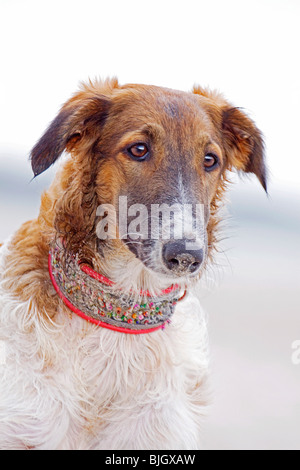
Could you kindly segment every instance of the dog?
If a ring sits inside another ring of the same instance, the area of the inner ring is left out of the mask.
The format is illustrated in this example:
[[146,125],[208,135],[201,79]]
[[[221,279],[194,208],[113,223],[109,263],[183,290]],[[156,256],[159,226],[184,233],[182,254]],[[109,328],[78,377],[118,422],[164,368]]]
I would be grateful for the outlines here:
[[[262,134],[244,111],[231,105],[220,93],[196,86],[189,93],[154,86],[129,84],[122,86],[114,79],[87,81],[65,104],[31,152],[31,164],[35,178],[46,170],[65,152],[52,186],[43,193],[38,218],[23,225],[0,249],[0,340],[5,357],[0,366],[0,449],[72,450],[129,449],[202,449],[203,420],[209,401],[209,359],[206,320],[197,297],[198,281],[213,260],[218,241],[219,212],[231,169],[254,174],[267,191],[267,175]],[[174,208],[190,208],[187,225],[178,237],[182,213],[176,212],[170,223],[156,208]],[[126,202],[127,211],[125,223],[122,207]]]

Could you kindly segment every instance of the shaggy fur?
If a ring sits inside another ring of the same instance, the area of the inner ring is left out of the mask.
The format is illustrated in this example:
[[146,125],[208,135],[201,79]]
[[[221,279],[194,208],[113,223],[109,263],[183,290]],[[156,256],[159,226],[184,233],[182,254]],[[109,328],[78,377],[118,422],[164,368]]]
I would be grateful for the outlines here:
[[[31,157],[33,171],[36,176],[53,164],[65,149],[69,154],[49,190],[43,194],[38,219],[26,223],[0,249],[0,339],[6,358],[0,365],[0,449],[196,449],[201,447],[201,423],[207,404],[206,388],[208,365],[206,322],[198,301],[191,293],[213,255],[217,243],[218,210],[222,202],[228,173],[232,169],[255,174],[266,190],[266,175],[261,134],[252,121],[240,109],[233,107],[219,94],[195,87],[191,94],[156,87],[137,85],[120,86],[115,79],[87,84],[67,102],[33,150]],[[189,296],[177,306],[173,321],[165,330],[143,335],[123,334],[95,326],[76,316],[63,305],[50,282],[47,264],[49,245],[58,237],[64,239],[66,249],[76,253],[95,269],[114,280],[122,289],[148,289],[154,293],[174,282],[191,287]],[[97,208],[100,203],[116,204],[119,195],[127,195],[130,203],[141,202],[145,204],[187,200],[198,201],[207,207],[205,260],[197,275],[182,277],[168,274],[157,255],[159,246],[140,244],[135,247],[123,240],[99,241],[96,236]],[[151,159],[144,164],[130,159],[124,150],[131,143],[147,139],[151,146]],[[217,153],[221,163],[215,172],[205,173],[201,162],[207,151]]]

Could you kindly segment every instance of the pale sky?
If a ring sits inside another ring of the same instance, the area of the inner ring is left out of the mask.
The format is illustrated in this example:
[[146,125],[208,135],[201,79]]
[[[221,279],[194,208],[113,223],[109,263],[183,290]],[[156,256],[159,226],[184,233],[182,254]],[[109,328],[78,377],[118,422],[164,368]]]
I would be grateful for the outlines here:
[[2,163],[7,151],[26,157],[30,150],[57,112],[62,103],[75,91],[80,81],[95,77],[118,76],[120,82],[147,83],[189,91],[195,83],[222,91],[233,104],[244,108],[256,122],[266,137],[268,163],[271,171],[273,184],[300,188],[300,153],[298,140],[300,132],[300,0],[148,0],[0,0],[0,156]]

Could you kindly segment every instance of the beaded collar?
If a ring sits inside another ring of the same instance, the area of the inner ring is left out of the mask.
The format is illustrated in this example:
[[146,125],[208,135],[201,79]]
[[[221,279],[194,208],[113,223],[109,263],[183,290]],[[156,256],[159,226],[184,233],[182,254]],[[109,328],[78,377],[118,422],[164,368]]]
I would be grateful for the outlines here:
[[87,265],[80,263],[79,257],[72,254],[66,254],[60,245],[56,244],[50,249],[48,262],[50,278],[57,293],[68,308],[81,317],[90,322],[106,328],[125,333],[137,334],[152,332],[165,327],[171,320],[177,302],[183,299],[186,294],[181,295],[179,285],[174,285],[163,291],[156,297],[152,297],[148,291],[141,292],[137,295],[131,292],[127,294],[116,288],[113,282],[93,270]]

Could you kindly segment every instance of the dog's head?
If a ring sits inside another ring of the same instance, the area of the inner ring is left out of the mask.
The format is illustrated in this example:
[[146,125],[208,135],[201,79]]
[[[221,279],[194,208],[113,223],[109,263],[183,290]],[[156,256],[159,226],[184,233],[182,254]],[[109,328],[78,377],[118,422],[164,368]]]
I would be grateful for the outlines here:
[[115,79],[86,85],[66,103],[32,151],[31,160],[35,177],[43,172],[53,164],[65,150],[72,155],[61,174],[60,193],[56,202],[55,227],[58,233],[72,249],[82,253],[92,262],[93,256],[106,252],[106,257],[120,265],[120,259],[135,259],[143,266],[160,277],[170,280],[197,277],[202,270],[213,248],[216,239],[217,211],[225,185],[227,172],[234,168],[242,172],[255,174],[266,191],[266,170],[264,161],[262,135],[251,119],[240,109],[232,106],[219,94],[195,87],[191,94],[158,87],[142,85],[120,86]]

